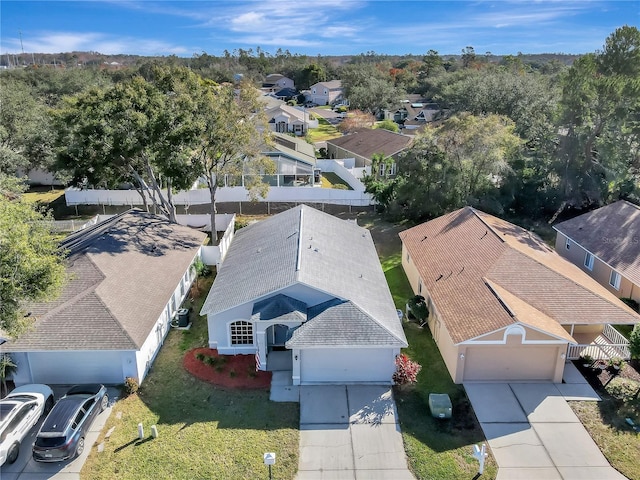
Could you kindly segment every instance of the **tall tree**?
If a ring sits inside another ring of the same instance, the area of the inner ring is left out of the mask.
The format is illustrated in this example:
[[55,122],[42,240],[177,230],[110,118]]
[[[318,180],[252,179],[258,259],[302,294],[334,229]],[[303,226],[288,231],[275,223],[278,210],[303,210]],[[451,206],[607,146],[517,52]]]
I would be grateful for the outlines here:
[[607,200],[615,200],[615,196],[637,194],[640,190],[640,161],[638,141],[640,137],[640,53],[640,32],[637,28],[625,26],[618,29],[607,38],[603,51],[586,55],[576,60],[564,76],[561,106],[563,110],[563,129],[556,168],[562,196],[564,200],[557,213],[567,205],[581,206],[598,205]]
[[[52,299],[60,293],[65,280],[65,269],[63,263],[63,252],[59,251],[56,238],[51,232],[44,216],[35,210],[33,206],[11,195],[0,194],[0,328],[13,336],[18,336],[28,328],[33,319],[24,315],[23,307],[25,302],[38,301]],[[8,185],[0,177],[0,192],[16,189]]]
[[197,173],[205,178],[210,193],[212,238],[217,239],[215,219],[216,209],[216,196],[218,188],[230,184],[229,180],[235,178],[243,178],[243,186],[248,189],[250,198],[254,199],[266,196],[269,186],[263,179],[263,175],[273,174],[275,168],[273,162],[260,154],[264,147],[272,142],[263,112],[258,100],[256,90],[248,84],[242,83],[236,95],[232,85],[210,86],[206,94],[206,109],[203,116],[205,125],[195,160],[195,166]]
[[76,181],[109,187],[113,187],[127,181],[133,184],[147,207],[147,194],[158,210],[171,221],[175,221],[175,207],[172,197],[173,191],[188,188],[196,180],[198,171],[193,166],[192,157],[203,130],[201,115],[204,98],[200,77],[184,68],[167,69],[155,66],[151,69],[149,81],[137,76],[104,90],[94,90],[72,97],[56,115],[57,123],[60,167],[71,171]]

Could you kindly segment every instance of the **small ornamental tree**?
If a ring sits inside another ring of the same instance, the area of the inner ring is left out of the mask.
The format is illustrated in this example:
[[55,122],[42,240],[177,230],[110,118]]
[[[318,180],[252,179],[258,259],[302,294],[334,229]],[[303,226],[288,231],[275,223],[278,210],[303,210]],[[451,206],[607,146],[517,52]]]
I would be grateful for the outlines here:
[[404,354],[396,355],[396,370],[393,375],[393,380],[396,385],[403,385],[415,383],[417,380],[417,376],[421,369],[421,365],[411,360]]

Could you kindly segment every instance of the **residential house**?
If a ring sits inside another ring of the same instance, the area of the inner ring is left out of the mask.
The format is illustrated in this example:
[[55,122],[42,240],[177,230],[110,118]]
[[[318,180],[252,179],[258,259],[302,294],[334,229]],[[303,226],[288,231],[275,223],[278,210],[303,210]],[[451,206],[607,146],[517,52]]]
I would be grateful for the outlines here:
[[262,84],[262,91],[275,92],[282,89],[290,89],[295,90],[295,84],[293,80],[280,74],[268,74],[265,78]]
[[170,327],[170,323],[188,293],[196,274],[193,266],[206,235],[189,227],[170,223],[161,217],[138,210],[131,210],[68,236],[60,246],[68,252],[67,260],[68,282],[59,298],[53,301],[27,305],[28,315],[34,319],[33,329],[2,346],[3,352],[10,353],[18,367],[13,379],[16,384],[38,383],[57,384],[89,383],[122,384],[126,376],[142,382],[149,370]]
[[[372,158],[374,154],[383,154],[386,158],[390,157],[397,160],[398,156],[412,143],[412,138],[408,136],[392,132],[385,129],[367,129],[363,128],[349,134],[336,138],[327,141],[327,154],[330,159],[338,159],[355,158],[355,167],[364,167],[372,165]],[[389,174],[394,176],[396,167],[394,162],[390,167],[390,171],[377,172],[381,175]],[[384,164],[380,168],[386,168]]]
[[317,185],[316,179],[317,175],[315,150],[314,147],[303,139],[280,133],[273,133],[274,144],[273,147],[265,147],[261,154],[268,157],[275,162],[276,170],[275,174],[263,176],[263,180],[268,182],[270,186],[279,187],[295,186],[300,187]]
[[201,315],[207,315],[210,347],[222,354],[255,354],[260,368],[267,371],[276,358],[286,357],[290,365],[292,384],[373,383],[390,384],[395,367],[395,357],[407,343],[369,231],[353,222],[339,219],[304,204],[238,230],[201,311]]
[[318,122],[316,118],[312,119],[306,109],[298,108],[283,104],[281,104],[265,110],[270,130],[279,133],[294,133],[295,135],[302,136],[306,134],[309,128],[318,128]]
[[414,292],[426,299],[429,312],[428,325],[451,376],[456,383],[479,381],[562,381],[565,362],[586,352],[596,358],[612,356],[629,357],[628,343],[611,325],[631,325],[640,321],[640,316],[580,269],[561,257],[534,234],[515,225],[469,207],[466,207],[399,233],[402,243],[402,264]]
[[621,200],[560,223],[553,227],[556,231],[556,251],[594,278],[616,296],[622,298],[632,298],[640,303],[640,207],[627,201]]
[[343,99],[343,92],[341,80],[332,80],[317,83],[312,85],[309,90],[304,92],[306,101],[310,102],[317,105],[331,105]]

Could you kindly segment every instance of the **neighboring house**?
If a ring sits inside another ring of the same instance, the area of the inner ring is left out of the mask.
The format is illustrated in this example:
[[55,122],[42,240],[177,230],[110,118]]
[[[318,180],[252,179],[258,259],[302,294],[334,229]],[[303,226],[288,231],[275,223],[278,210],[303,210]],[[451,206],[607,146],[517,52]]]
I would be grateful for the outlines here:
[[281,133],[293,133],[299,136],[305,135],[309,128],[318,128],[318,121],[310,118],[309,114],[306,110],[297,108],[285,104],[281,104],[265,110],[270,131]]
[[295,90],[295,85],[293,80],[280,74],[268,74],[262,84],[262,88],[264,91],[275,92],[282,89],[290,89]]
[[[395,161],[400,154],[410,145],[412,138],[408,136],[382,129],[360,129],[353,133],[329,140],[327,140],[327,154],[330,159],[338,159],[355,158],[355,167],[364,167],[372,165],[372,158],[374,154],[382,153],[386,158],[392,157]],[[395,163],[390,166],[391,172],[377,172],[383,176],[386,174],[395,175]],[[385,169],[385,164],[380,166]]]
[[295,99],[299,96],[299,92],[295,89],[291,88],[286,88],[278,90],[270,95],[274,97],[282,100],[287,101]]
[[399,233],[403,244],[402,264],[414,292],[425,297],[430,314],[428,324],[447,367],[455,383],[475,381],[562,381],[565,361],[586,352],[595,357],[619,356],[628,358],[628,343],[610,325],[638,323],[640,316],[578,268],[561,257],[534,234],[517,226],[469,207],[466,207]]
[[330,105],[340,101],[343,97],[343,92],[341,80],[333,80],[329,81],[321,82],[312,85],[309,90],[304,92],[306,101],[312,102],[317,105]]
[[186,296],[195,277],[193,262],[198,257],[205,234],[185,226],[170,223],[161,217],[137,210],[131,210],[68,236],[60,246],[68,252],[67,267],[69,279],[60,297],[54,301],[27,305],[27,311],[35,320],[33,329],[2,346],[3,352],[10,353],[19,368],[13,377],[15,384],[39,383],[56,384],[91,383],[122,384],[126,376],[142,382],[155,358],[170,327],[170,321]]
[[256,354],[261,370],[269,369],[272,359],[286,354],[291,365],[292,384],[297,385],[330,383],[377,383],[390,384],[395,367],[395,357],[407,343],[369,231],[350,221],[342,220],[303,204],[238,231],[201,311],[208,318],[209,346],[224,354]]
[[557,224],[554,228],[557,232],[556,241],[556,252],[578,266],[620,298],[632,298],[640,303],[640,207],[629,202],[622,200]]
[[296,186],[294,187],[314,186],[316,183],[316,159],[314,147],[303,139],[284,134],[273,133],[274,146],[263,150],[261,154],[270,158],[275,163],[276,171],[274,175],[267,175],[263,176],[263,180],[269,183],[270,186],[279,187]]

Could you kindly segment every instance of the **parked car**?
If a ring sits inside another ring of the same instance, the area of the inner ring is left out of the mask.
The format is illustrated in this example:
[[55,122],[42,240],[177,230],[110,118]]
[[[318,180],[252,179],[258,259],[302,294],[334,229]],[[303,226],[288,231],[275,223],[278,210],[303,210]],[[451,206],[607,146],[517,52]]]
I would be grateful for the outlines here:
[[42,462],[56,462],[73,458],[82,454],[85,444],[85,437],[96,417],[107,407],[109,402],[106,387],[98,384],[92,385],[77,385],[72,387],[56,404],[43,423],[37,435],[33,448],[33,459]]
[[15,462],[18,457],[21,443],[31,429],[38,421],[43,414],[48,414],[54,404],[53,392],[49,386],[41,384],[29,384],[16,388],[0,401],[0,465],[6,463],[11,464]]

